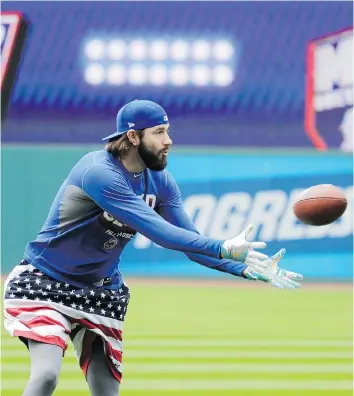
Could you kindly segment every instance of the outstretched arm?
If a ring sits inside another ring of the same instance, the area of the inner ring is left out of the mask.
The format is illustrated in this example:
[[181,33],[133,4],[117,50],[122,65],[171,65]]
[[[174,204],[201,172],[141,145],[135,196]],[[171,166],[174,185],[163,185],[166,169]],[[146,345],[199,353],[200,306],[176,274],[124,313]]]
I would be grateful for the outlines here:
[[[230,274],[238,276],[243,277],[243,272],[247,267],[247,265],[230,260],[222,259],[217,259],[198,254],[190,253],[185,253],[187,257],[191,260],[200,264],[206,267]],[[158,212],[163,218],[172,224],[176,226],[193,232],[199,234],[199,233],[194,224],[185,211],[182,205],[165,206],[160,208]]]
[[[266,247],[265,242],[248,242],[247,238],[252,229],[250,224],[241,234],[230,240],[226,240],[221,247],[221,254],[219,258],[213,259],[197,254],[190,254],[194,252],[186,252],[188,258],[204,266],[235,275],[242,276],[247,265],[261,274],[266,266],[262,261],[268,259],[268,256],[255,250]],[[158,211],[162,217],[170,223],[180,228],[191,231],[199,236],[200,234],[184,209],[180,191],[173,177],[166,170],[165,175],[164,184],[162,190],[162,201],[159,206]]]
[[246,233],[242,233],[234,238],[226,241],[209,238],[173,225],[160,216],[139,197],[134,193],[124,177],[112,167],[105,165],[95,165],[87,170],[82,179],[80,187],[104,210],[119,221],[126,224],[162,247],[188,253],[195,253],[219,259],[220,257],[244,262],[260,273],[265,266],[260,260],[264,255],[253,250],[257,248],[263,248],[267,245],[262,242],[247,242]]
[[[278,267],[278,263],[283,257],[286,249],[282,249],[270,258],[265,255],[255,251],[251,248],[240,253],[238,252],[232,253],[233,248],[227,245],[234,240],[226,240],[222,246],[222,251],[224,249],[229,250],[228,257],[233,257],[233,260],[215,259],[196,254],[186,253],[188,258],[200,264],[217,270],[235,275],[244,277],[251,280],[259,280],[269,283],[278,288],[294,289],[301,288],[301,284],[295,281],[304,279],[302,275],[287,271]],[[167,192],[158,212],[168,221],[175,225],[195,232],[199,234],[195,226],[187,214],[184,210],[180,192],[174,180],[171,175],[167,172],[166,188],[163,190]],[[245,231],[235,238],[245,239],[252,228],[250,225]],[[234,262],[237,259],[244,264]]]

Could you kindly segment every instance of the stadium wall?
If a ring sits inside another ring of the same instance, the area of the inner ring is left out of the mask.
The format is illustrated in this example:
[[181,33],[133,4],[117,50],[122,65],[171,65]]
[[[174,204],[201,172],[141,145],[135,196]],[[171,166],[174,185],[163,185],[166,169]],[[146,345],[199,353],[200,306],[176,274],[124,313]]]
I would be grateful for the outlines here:
[[[255,237],[268,242],[267,252],[272,253],[283,246],[288,250],[286,263],[292,270],[301,272],[310,278],[348,280],[352,277],[353,243],[353,164],[351,155],[340,154],[295,152],[235,150],[185,149],[178,148],[170,156],[169,169],[179,184],[186,209],[202,233],[215,238],[226,239],[239,233],[245,224],[252,222],[255,226]],[[2,273],[6,274],[22,257],[23,251],[28,240],[34,238],[44,222],[53,199],[60,185],[75,162],[88,151],[101,148],[97,146],[56,146],[4,145],[2,149]],[[191,262],[180,253],[159,248],[141,235],[137,236],[124,253],[121,266],[123,274],[145,276],[226,276]],[[332,183],[345,189],[349,202],[347,211],[341,219],[331,225],[322,227],[308,227],[297,222],[292,211],[292,201],[299,191],[313,184]]]

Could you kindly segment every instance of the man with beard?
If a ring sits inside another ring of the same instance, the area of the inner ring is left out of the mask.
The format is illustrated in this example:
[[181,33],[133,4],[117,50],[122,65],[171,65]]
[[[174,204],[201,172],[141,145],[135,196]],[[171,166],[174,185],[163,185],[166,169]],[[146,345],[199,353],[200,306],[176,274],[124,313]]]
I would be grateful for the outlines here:
[[103,140],[108,142],[103,150],[88,153],[73,168],[59,190],[42,229],[34,240],[28,243],[21,263],[15,267],[5,282],[5,326],[12,336],[17,336],[29,348],[31,360],[31,375],[23,396],[47,396],[53,393],[57,383],[63,356],[70,336],[92,396],[118,396],[122,372],[122,329],[130,295],[119,271],[120,256],[126,244],[139,232],[162,247],[184,252],[191,260],[213,269],[254,280],[259,279],[279,287],[292,289],[302,287],[294,279],[302,279],[301,275],[279,269],[277,265],[285,253],[283,249],[270,258],[257,250],[265,247],[266,243],[246,241],[253,226],[248,226],[241,234],[230,240],[219,240],[201,236],[183,209],[180,192],[173,178],[166,170],[168,153],[172,143],[167,115],[162,107],[152,101],[136,100],[125,105],[117,114],[117,131]]

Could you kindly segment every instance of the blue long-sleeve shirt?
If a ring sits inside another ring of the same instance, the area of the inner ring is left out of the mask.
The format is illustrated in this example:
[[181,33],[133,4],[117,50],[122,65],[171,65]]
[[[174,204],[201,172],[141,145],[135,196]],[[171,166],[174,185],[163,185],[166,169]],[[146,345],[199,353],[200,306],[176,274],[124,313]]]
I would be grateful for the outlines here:
[[[222,241],[205,237],[197,233],[194,226],[182,208],[181,201],[178,205],[172,201],[178,189],[173,179],[166,170],[159,172],[147,170],[140,173],[133,173],[126,170],[119,160],[115,159],[105,149],[85,155],[73,168],[59,190],[52,205],[47,219],[35,240],[28,243],[25,251],[24,258],[44,273],[60,281],[67,282],[80,287],[90,285],[114,274],[117,284],[122,283],[118,269],[121,253],[128,242],[139,232],[163,247],[184,252],[193,260],[207,266],[222,270],[222,266],[228,267],[228,262],[219,258]],[[167,215],[166,220],[156,212],[162,209]]]

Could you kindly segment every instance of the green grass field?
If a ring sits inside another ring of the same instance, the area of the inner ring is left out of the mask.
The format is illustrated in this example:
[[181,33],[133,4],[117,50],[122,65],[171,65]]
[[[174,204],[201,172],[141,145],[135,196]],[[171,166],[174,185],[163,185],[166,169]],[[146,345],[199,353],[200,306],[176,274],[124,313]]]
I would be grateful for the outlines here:
[[[303,396],[328,395],[352,395],[353,365],[352,333],[353,317],[352,291],[349,286],[306,286],[300,291],[285,291],[254,283],[249,287],[245,287],[246,282],[165,282],[141,282],[132,280],[129,284],[132,292],[124,333],[125,346],[124,355],[124,380],[120,390],[122,396],[183,395],[189,396],[212,395],[222,396],[231,395],[299,395]],[[29,373],[29,360],[27,350],[17,339],[13,339],[2,331],[2,396],[19,396],[26,383]],[[54,396],[75,395],[89,395],[88,388],[70,347],[64,360],[59,384]]]

